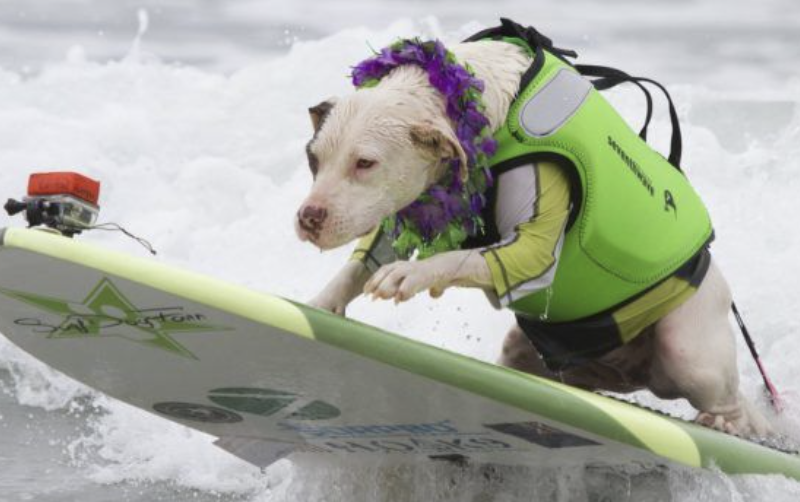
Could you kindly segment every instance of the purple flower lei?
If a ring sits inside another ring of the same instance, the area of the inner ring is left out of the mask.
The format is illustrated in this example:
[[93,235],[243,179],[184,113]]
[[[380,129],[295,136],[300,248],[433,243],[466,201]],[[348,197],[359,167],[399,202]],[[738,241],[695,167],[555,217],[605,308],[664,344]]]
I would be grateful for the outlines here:
[[430,84],[445,97],[447,115],[453,123],[456,135],[467,157],[469,178],[464,183],[460,177],[460,159],[450,159],[448,173],[412,203],[384,221],[383,227],[394,239],[394,247],[399,255],[407,258],[417,249],[419,259],[444,251],[458,249],[465,239],[483,231],[484,223],[479,214],[486,204],[484,193],[493,181],[488,166],[489,158],[495,153],[497,145],[491,134],[488,120],[483,113],[485,108],[482,99],[484,82],[476,77],[468,65],[459,66],[454,55],[438,40],[424,42],[417,39],[399,41],[355,66],[352,73],[353,84],[359,88],[373,86],[392,70],[402,65],[411,64],[421,67],[428,75]]

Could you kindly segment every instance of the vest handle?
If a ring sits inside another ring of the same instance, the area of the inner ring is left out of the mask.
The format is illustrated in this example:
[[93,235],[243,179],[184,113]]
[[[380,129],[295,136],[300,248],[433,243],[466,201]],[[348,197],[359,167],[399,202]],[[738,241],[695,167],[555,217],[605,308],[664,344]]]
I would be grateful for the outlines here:
[[652,96],[643,83],[648,83],[657,87],[661,90],[667,99],[672,128],[671,145],[668,160],[677,170],[682,171],[680,165],[682,154],[682,135],[679,120],[675,106],[670,94],[663,85],[656,81],[645,77],[635,77],[615,68],[593,65],[578,65],[573,66],[578,72],[587,77],[599,77],[592,81],[596,89],[601,91],[612,88],[624,82],[629,82],[638,86],[645,95],[647,103],[647,111],[644,125],[639,134],[642,139],[646,141],[648,128],[652,118],[653,104]]

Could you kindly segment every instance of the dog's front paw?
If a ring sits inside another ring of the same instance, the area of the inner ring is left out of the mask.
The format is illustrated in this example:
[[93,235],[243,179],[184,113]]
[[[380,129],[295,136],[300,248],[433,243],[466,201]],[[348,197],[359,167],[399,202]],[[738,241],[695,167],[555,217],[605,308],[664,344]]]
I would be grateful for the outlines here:
[[307,302],[307,305],[334,313],[338,315],[345,316],[346,312],[347,303],[344,298],[334,296],[323,292]]
[[427,262],[397,261],[380,268],[364,286],[364,295],[371,295],[373,299],[393,299],[397,303],[408,300],[418,293],[425,290],[431,290],[432,296],[439,296],[444,288],[438,285],[436,274],[431,271]]

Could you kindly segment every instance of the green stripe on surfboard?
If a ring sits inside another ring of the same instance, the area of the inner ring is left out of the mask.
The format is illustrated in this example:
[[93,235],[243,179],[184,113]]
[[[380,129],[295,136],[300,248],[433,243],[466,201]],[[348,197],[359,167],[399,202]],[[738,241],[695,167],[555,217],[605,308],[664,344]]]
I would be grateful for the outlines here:
[[307,338],[311,338],[425,377],[511,405],[577,428],[649,451],[688,466],[717,466],[728,473],[780,473],[800,479],[800,457],[775,451],[690,424],[660,416],[598,395],[481,362],[354,322],[292,302],[189,272],[183,271],[146,259],[136,258],[36,230],[7,229],[3,236],[3,246],[22,249],[74,263],[151,287]]

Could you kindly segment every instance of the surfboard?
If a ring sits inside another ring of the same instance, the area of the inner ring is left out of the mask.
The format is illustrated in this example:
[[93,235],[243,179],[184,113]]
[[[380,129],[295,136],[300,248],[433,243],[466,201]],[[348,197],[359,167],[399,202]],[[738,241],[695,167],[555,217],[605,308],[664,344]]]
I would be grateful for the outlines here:
[[613,399],[466,357],[288,300],[145,259],[138,258],[40,230],[9,228],[0,231],[0,332],[28,353],[67,375],[103,393],[161,417],[215,436],[217,445],[262,468],[284,457],[350,457],[401,463],[432,457],[511,465],[556,466],[597,464],[676,465],[699,468],[714,467],[728,473],[771,473],[800,479],[800,457],[652,412]]

